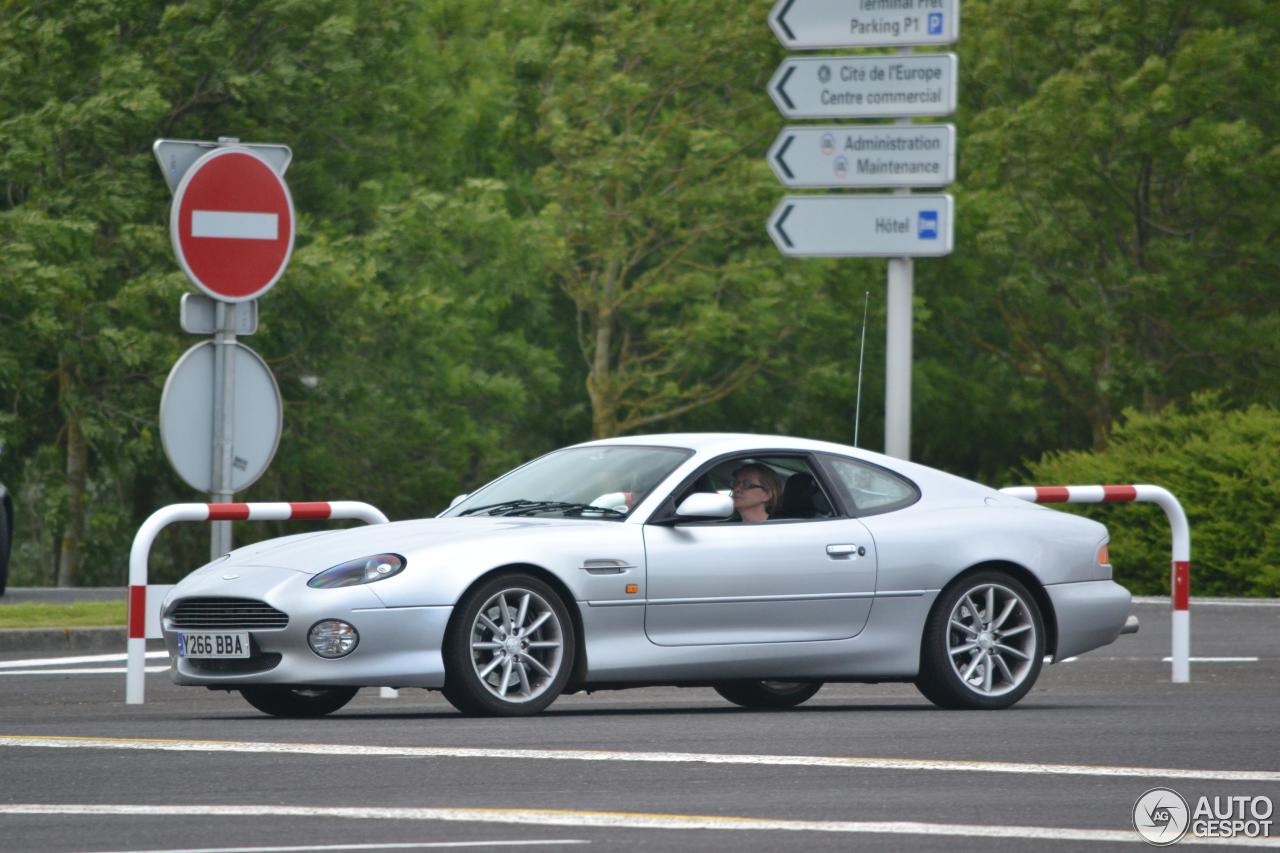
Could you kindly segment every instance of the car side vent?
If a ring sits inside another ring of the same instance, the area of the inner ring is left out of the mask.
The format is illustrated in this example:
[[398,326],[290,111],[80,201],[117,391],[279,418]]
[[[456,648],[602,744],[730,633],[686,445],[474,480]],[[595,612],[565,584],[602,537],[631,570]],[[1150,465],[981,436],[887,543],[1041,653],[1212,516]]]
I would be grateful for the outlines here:
[[262,601],[249,599],[217,597],[183,599],[165,615],[173,628],[189,630],[214,630],[279,629],[288,626],[288,616]]

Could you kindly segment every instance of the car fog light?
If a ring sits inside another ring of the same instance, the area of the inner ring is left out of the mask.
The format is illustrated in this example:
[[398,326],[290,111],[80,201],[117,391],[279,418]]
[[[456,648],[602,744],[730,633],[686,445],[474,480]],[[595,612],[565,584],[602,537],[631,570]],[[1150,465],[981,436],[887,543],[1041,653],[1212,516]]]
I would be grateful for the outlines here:
[[322,657],[331,659],[345,656],[355,649],[359,641],[358,633],[352,625],[338,620],[325,620],[315,624],[309,631],[308,642],[313,652]]

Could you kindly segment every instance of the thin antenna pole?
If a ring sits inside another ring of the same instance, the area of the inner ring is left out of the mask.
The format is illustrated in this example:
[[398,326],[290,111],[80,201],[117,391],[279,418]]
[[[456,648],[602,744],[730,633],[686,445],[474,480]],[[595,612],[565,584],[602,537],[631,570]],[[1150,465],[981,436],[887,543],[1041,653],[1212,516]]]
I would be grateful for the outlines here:
[[869,302],[869,291],[865,291],[864,300],[864,315],[862,325],[858,372],[853,445],[857,447],[858,443],[860,420],[860,405],[862,386],[863,364],[863,358],[865,351],[865,345],[867,318],[867,313]]

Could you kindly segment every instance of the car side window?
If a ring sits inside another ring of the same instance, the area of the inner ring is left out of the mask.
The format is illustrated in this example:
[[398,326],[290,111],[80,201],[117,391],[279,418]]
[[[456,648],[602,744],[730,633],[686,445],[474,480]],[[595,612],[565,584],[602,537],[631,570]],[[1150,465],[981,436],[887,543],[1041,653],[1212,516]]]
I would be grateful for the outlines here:
[[914,503],[920,496],[918,488],[908,480],[886,469],[848,457],[824,455],[822,460],[831,473],[846,502],[860,515],[875,514],[899,509]]
[[720,460],[712,467],[701,472],[692,483],[678,490],[675,505],[696,492],[713,492],[732,497],[734,472],[746,464],[766,468],[774,474],[778,485],[776,498],[768,520],[819,520],[833,518],[840,514],[821,480],[805,457],[767,454],[739,455]]

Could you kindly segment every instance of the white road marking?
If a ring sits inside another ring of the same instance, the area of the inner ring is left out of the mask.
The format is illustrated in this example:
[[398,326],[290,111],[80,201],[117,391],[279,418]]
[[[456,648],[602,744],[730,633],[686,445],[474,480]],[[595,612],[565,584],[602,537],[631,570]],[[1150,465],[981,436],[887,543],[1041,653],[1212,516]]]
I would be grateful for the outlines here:
[[480,847],[569,845],[574,844],[591,844],[587,839],[538,839],[534,840],[497,840],[475,841],[344,844],[340,845],[270,846],[222,848],[179,848],[160,850],[111,851],[102,853],[306,853],[310,851],[352,851],[420,849],[447,849]]
[[[1033,826],[997,826],[891,821],[812,821],[742,817],[539,809],[335,807],[163,805],[63,805],[19,804],[0,806],[0,814],[49,815],[189,817],[193,815],[238,817],[248,816],[440,821],[624,829],[809,831],[835,833],[861,833],[1113,843],[1118,842],[1145,843],[1135,830],[1097,830]],[[1182,843],[1280,848],[1280,839],[1213,839],[1186,837]]]
[[277,240],[279,235],[278,214],[226,211],[193,210],[192,215],[192,223],[191,232],[193,237],[265,240]]
[[[1207,606],[1238,607],[1280,607],[1280,599],[1260,599],[1256,600],[1242,599],[1223,599],[1190,597],[1189,603],[1192,608]],[[1167,596],[1133,596],[1132,601],[1137,604],[1160,604],[1168,607],[1172,604]]]
[[[51,658],[35,658],[0,662],[0,669],[11,668],[19,668],[39,666],[58,666],[123,661],[127,660],[127,653],[108,654]],[[145,654],[145,658],[155,658],[168,657],[168,653],[164,651],[152,651]]]
[[[127,668],[121,667],[109,667],[107,668],[88,668],[21,670],[10,670],[0,671],[0,677],[22,675],[89,675],[112,674],[127,674]],[[145,667],[145,672],[150,673],[165,672],[169,671],[170,666],[161,666]]]
[[402,747],[323,744],[75,737],[40,737],[0,735],[0,747],[81,748],[157,751],[319,755],[354,757],[394,756],[403,757],[523,760],[559,760],[605,762],[680,763],[774,766],[796,766],[825,768],[1006,773],[1029,775],[1127,777],[1151,779],[1189,779],[1280,782],[1280,771],[1140,767],[901,758],[844,757],[662,752],[631,752],[598,750],[502,749],[447,747]]
[[[1237,657],[1197,657],[1193,656],[1188,658],[1189,662],[1210,663],[1232,663],[1255,662],[1259,662],[1259,657],[1255,656]],[[1172,658],[1168,656],[1162,658],[1162,662],[1171,662]]]

